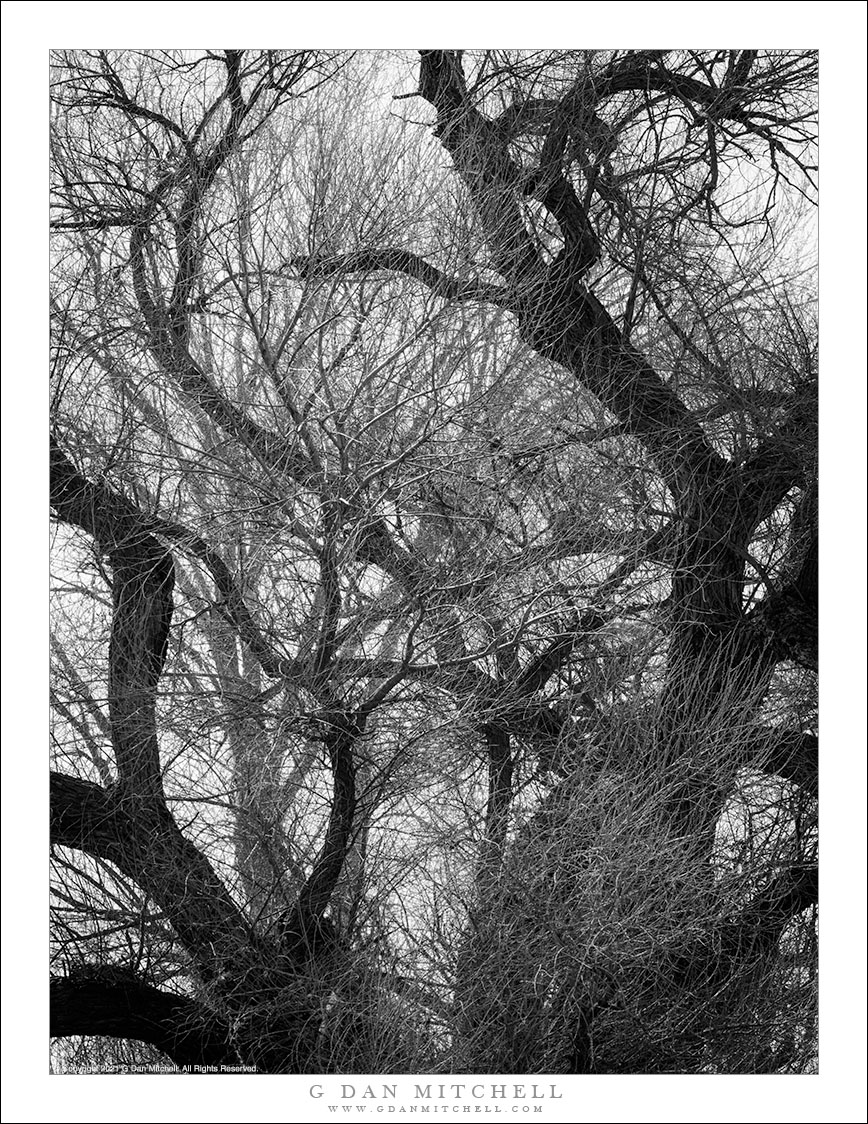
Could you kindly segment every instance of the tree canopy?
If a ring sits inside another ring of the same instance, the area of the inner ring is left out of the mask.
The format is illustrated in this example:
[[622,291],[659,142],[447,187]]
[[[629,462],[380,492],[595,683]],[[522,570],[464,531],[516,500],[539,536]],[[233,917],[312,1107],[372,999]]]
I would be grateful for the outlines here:
[[53,516],[51,833],[54,882],[51,1025],[58,1065],[123,1056],[312,1073],[803,1073],[816,1066],[817,509],[815,267],[816,51],[708,50],[54,51],[52,83],[51,505]]

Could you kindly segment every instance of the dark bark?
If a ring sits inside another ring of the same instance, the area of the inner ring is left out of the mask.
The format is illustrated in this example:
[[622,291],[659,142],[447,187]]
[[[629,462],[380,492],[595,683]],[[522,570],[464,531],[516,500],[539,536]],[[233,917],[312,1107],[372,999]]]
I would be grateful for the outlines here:
[[[155,711],[156,689],[164,663],[172,603],[173,562],[171,556],[145,528],[139,511],[108,487],[82,478],[56,444],[52,450],[52,503],[59,517],[93,534],[108,555],[113,571],[113,610],[109,659],[111,733],[118,769],[118,782],[109,792],[71,777],[56,776],[52,783],[52,840],[114,863],[154,899],[191,955],[200,978],[212,984],[229,1010],[244,1012],[238,1047],[244,1058],[270,1073],[309,1067],[316,1048],[316,1016],[284,961],[285,951],[255,934],[203,853],[183,835],[167,806],[162,788]],[[254,994],[267,1006],[267,1033],[247,1017]],[[314,884],[323,893],[322,874]]]
[[680,952],[674,959],[672,967],[672,985],[682,990],[700,986],[709,989],[738,985],[745,976],[775,956],[784,928],[798,915],[818,904],[819,896],[818,868],[815,864],[801,863],[790,867],[772,879],[737,916],[723,921],[712,934],[699,938],[691,948]]
[[[749,543],[757,524],[771,512],[792,485],[798,468],[792,456],[762,448],[739,474],[713,450],[696,418],[642,355],[630,346],[584,279],[598,252],[594,229],[561,165],[571,115],[590,114],[592,106],[616,93],[636,89],[665,91],[755,129],[739,102],[754,61],[749,52],[735,58],[727,94],[669,71],[656,55],[615,66],[605,79],[577,89],[552,108],[538,171],[527,176],[508,155],[505,133],[472,106],[457,52],[422,51],[419,89],[438,114],[435,131],[472,196],[496,265],[512,294],[521,337],[539,354],[570,370],[652,455],[671,492],[680,521],[673,570],[668,668],[656,733],[656,749],[662,774],[679,778],[668,808],[672,828],[697,854],[710,858],[714,827],[746,751],[730,754],[730,774],[720,774],[720,748],[709,743],[709,728],[740,745],[744,720],[761,702],[776,660],[809,652],[816,616],[811,590],[812,550],[791,588],[774,597],[748,621],[743,617],[742,590]],[[534,194],[557,222],[565,244],[553,263],[546,267],[520,225],[519,198]],[[575,640],[565,635],[524,672],[525,687],[537,690],[570,652]],[[780,930],[767,909],[750,923],[766,940]],[[791,754],[775,758],[789,773],[800,770]],[[588,1013],[579,1039],[589,1042],[591,1017]],[[588,200],[595,185],[589,178]]]
[[785,587],[772,592],[752,615],[756,629],[766,634],[778,659],[789,659],[815,672],[818,667],[818,537],[815,531],[809,542],[792,581]]
[[450,277],[417,255],[401,248],[380,248],[329,258],[293,258],[287,264],[297,269],[302,276],[320,277],[339,276],[361,272],[366,274],[380,272],[401,273],[424,284],[431,292],[445,300],[454,301],[477,300],[510,308],[508,291],[502,287],[473,281],[465,282]]
[[[653,459],[669,493],[670,524],[624,560],[523,668],[507,642],[468,656],[457,605],[487,591],[489,577],[442,589],[421,605],[444,621],[434,664],[405,661],[341,657],[342,583],[336,544],[344,519],[357,520],[353,556],[395,578],[409,602],[431,592],[424,561],[358,499],[336,501],[343,482],[331,474],[304,432],[304,418],[283,395],[296,435],[272,431],[229,395],[196,351],[190,313],[207,309],[198,293],[207,195],[240,142],[264,82],[245,81],[244,52],[225,51],[223,88],[206,116],[220,122],[216,140],[205,145],[205,121],[193,135],[132,101],[114,80],[113,105],[133,123],[149,116],[181,143],[177,168],[160,179],[142,207],[60,224],[67,229],[129,228],[129,264],[142,333],[160,371],[270,478],[320,500],[327,541],[319,554],[323,610],[312,656],[287,659],[266,637],[223,558],[183,525],[144,513],[106,483],[85,479],[55,442],[52,448],[52,503],[59,518],[92,534],[111,563],[113,611],[109,657],[109,710],[119,783],[104,788],[70,776],[52,777],[51,841],[115,864],[158,904],[188,952],[219,1013],[121,974],[83,975],[52,982],[52,1033],[137,1037],[182,1064],[253,1062],[267,1073],[317,1068],[321,1017],[310,981],[341,942],[327,914],[357,830],[356,760],[367,717],[405,679],[457,695],[484,740],[488,773],[485,831],[466,945],[458,959],[455,1026],[477,1071],[598,1070],[597,1030],[617,1005],[621,984],[587,964],[538,990],[536,977],[563,951],[537,914],[499,876],[522,852],[510,842],[514,773],[521,747],[579,740],[552,698],[584,638],[612,621],[614,593],[642,562],[654,558],[672,566],[672,588],[660,626],[668,633],[667,667],[655,725],[642,747],[669,788],[665,827],[709,878],[699,889],[715,902],[711,853],[715,826],[741,766],[754,765],[816,794],[816,737],[751,728],[776,664],[785,659],[816,667],[817,527],[790,554],[800,558],[748,613],[743,606],[748,549],[758,528],[794,489],[809,487],[804,451],[813,433],[810,393],[801,394],[786,419],[739,466],[720,455],[707,422],[725,415],[725,404],[698,412],[672,379],[629,343],[636,289],[651,285],[639,262],[621,326],[594,293],[591,271],[601,257],[597,206],[618,197],[605,168],[617,143],[596,113],[606,99],[630,93],[673,99],[708,131],[708,180],[717,181],[716,129],[721,122],[769,142],[773,117],[758,109],[757,51],[733,52],[721,86],[668,70],[665,51],[633,52],[554,99],[531,99],[490,120],[465,78],[459,51],[420,51],[419,93],[435,111],[434,129],[476,209],[499,284],[453,277],[400,246],[287,261],[305,280],[388,271],[419,281],[442,301],[486,301],[510,313],[526,346],[570,372],[616,421],[609,431],[631,438]],[[157,689],[167,658],[173,608],[174,562],[166,542],[182,549],[210,571],[225,617],[268,675],[311,692],[323,708],[314,718],[332,771],[333,790],[325,838],[294,906],[284,915],[282,941],[257,936],[206,858],[182,833],[164,797],[156,720]],[[647,992],[669,987],[673,1005],[702,1000],[774,956],[787,924],[818,901],[816,868],[793,863],[775,874],[740,912],[711,916],[706,932],[679,945],[662,969],[630,966]],[[531,820],[545,867],[547,842],[565,828],[575,847],[567,880],[592,865],[593,825],[577,822],[568,795],[586,763],[575,750],[560,784]],[[557,226],[563,246],[554,254],[528,231],[529,200],[535,200]],[[161,295],[152,250],[166,224],[174,236],[169,282]],[[354,709],[330,687],[332,678],[369,681],[365,701]],[[529,169],[511,146],[531,122],[543,142]],[[558,545],[558,557],[595,549],[592,537]],[[496,678],[472,663],[490,656],[509,671]],[[695,361],[704,355],[679,328],[675,333]],[[565,869],[533,871],[556,882]],[[705,186],[683,213],[698,201],[713,205]],[[569,908],[569,896],[553,889],[550,897]],[[628,768],[613,756],[603,768]]]
[[162,779],[156,733],[156,688],[165,663],[173,608],[174,564],[170,553],[152,536],[144,530],[135,510],[107,486],[94,484],[80,475],[55,441],[51,445],[51,502],[59,518],[92,534],[108,556],[113,571],[112,590],[113,611],[109,657],[109,709],[119,782],[132,794],[162,799]]
[[106,485],[92,483],[80,475],[57,444],[51,444],[51,501],[59,517],[93,535],[107,554],[112,567],[113,610],[109,654],[109,706],[112,741],[119,778],[110,794],[73,778],[58,777],[52,783],[52,823],[59,833],[56,840],[115,862],[158,902],[207,977],[221,975],[223,958],[234,958],[249,944],[249,928],[205,857],[183,835],[165,804],[156,727],[156,690],[165,659],[171,617],[174,570],[172,556],[144,527],[138,510]]
[[91,974],[83,972],[74,977],[53,977],[50,986],[50,1035],[55,1036],[104,1036],[136,1040],[156,1047],[178,1066],[239,1066],[240,1058],[230,1043],[229,1027],[213,1012],[191,999],[150,986],[130,975],[127,979],[109,969],[97,969]]
[[[97,1008],[99,1020],[87,1024],[85,1007],[75,1001],[76,991],[61,989],[63,1021],[53,1022],[52,1034],[107,1034],[141,1039],[163,1048],[177,1041],[194,1052],[201,1038],[219,1053],[222,1019],[235,1019],[234,1050],[222,1057],[225,1064],[251,1063],[264,1073],[318,1071],[317,1038],[320,1015],[307,996],[303,979],[287,958],[287,950],[262,939],[252,931],[203,856],[182,834],[167,810],[151,803],[119,801],[93,784],[57,774],[52,779],[52,843],[76,848],[111,862],[140,885],[164,911],[166,918],[194,959],[196,973],[212,987],[219,1013],[202,1025],[195,1023],[188,1043],[186,1014],[197,1006],[179,1007],[181,1021],[173,1022],[173,1008],[147,991],[142,992],[123,981],[123,988],[103,992]],[[145,1003],[140,1020],[135,1019],[139,995]],[[162,1019],[155,1030],[149,1023],[159,1015]]]
[[751,756],[757,767],[780,776],[804,789],[810,795],[816,796],[818,791],[818,738],[814,734],[764,729],[756,733],[756,751]]
[[488,777],[488,797],[485,818],[485,835],[480,873],[482,881],[487,884],[495,879],[503,859],[513,793],[513,761],[509,731],[497,721],[485,724],[483,731],[487,753]]
[[356,775],[354,757],[354,745],[364,728],[364,716],[336,712],[322,716],[320,721],[324,728],[322,737],[328,753],[334,779],[334,791],[325,840],[310,875],[301,890],[297,906],[301,932],[314,931],[321,920],[340,876],[350,846],[356,810]]
[[110,793],[89,782],[55,773],[51,776],[51,843],[71,847],[113,863],[146,891],[163,910],[181,941],[194,957],[199,971],[208,979],[215,978],[237,959],[253,956],[250,928],[205,857],[182,833],[162,801],[128,797],[116,786]]

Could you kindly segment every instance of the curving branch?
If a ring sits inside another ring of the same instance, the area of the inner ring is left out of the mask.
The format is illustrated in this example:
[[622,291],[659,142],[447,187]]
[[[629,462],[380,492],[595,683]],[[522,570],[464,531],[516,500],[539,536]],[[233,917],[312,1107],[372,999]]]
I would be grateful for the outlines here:
[[746,962],[774,953],[787,924],[803,912],[819,903],[819,883],[818,866],[810,863],[797,863],[780,873],[750,902],[738,917],[721,928],[713,964],[706,965],[718,978],[725,970],[734,975]]
[[[420,51],[420,93],[438,111],[436,131],[469,190],[481,220],[495,264],[505,278],[516,308],[522,337],[536,352],[568,369],[622,421],[626,430],[647,445],[676,496],[692,495],[695,489],[719,484],[725,467],[695,418],[643,356],[626,344],[611,315],[580,281],[597,254],[596,238],[586,213],[560,169],[559,151],[565,135],[557,118],[544,146],[544,164],[531,179],[511,158],[505,138],[470,102],[458,53],[446,51]],[[561,226],[566,250],[548,267],[544,266],[538,248],[525,229],[520,204],[527,193],[536,193]]]
[[393,272],[403,274],[424,284],[436,295],[448,301],[476,300],[496,304],[505,308],[512,308],[509,292],[501,286],[475,281],[463,281],[449,276],[414,253],[400,248],[384,248],[359,251],[326,258],[293,257],[286,264],[299,272],[302,277],[321,278],[357,273]]
[[324,843],[311,872],[299,894],[297,911],[302,937],[312,930],[321,919],[339,879],[350,845],[357,804],[355,763],[353,754],[355,742],[364,730],[366,715],[336,712],[322,716],[320,720],[325,727],[323,736],[333,773],[334,785],[332,804]]
[[237,1066],[240,1058],[230,1044],[230,1028],[213,1012],[191,999],[150,986],[130,974],[97,969],[91,974],[52,978],[50,984],[50,1033],[52,1037],[66,1037],[75,1035],[104,1036],[136,1040],[157,1047],[178,1066]]
[[109,710],[112,742],[118,771],[118,783],[109,791],[75,778],[56,775],[52,778],[52,841],[113,862],[156,900],[206,977],[218,977],[227,962],[247,958],[251,943],[250,928],[206,858],[182,833],[165,803],[155,713],[157,685],[164,665],[171,617],[174,564],[171,554],[160,544],[136,507],[105,484],[90,482],[79,473],[54,439],[51,444],[51,502],[59,518],[92,534],[108,555],[113,571],[112,589],[113,607],[109,653]]
[[52,439],[50,468],[51,502],[60,520],[80,527],[93,536],[107,554],[113,570],[112,590],[113,610],[109,656],[109,708],[112,738],[120,783],[139,796],[162,798],[162,779],[156,731],[156,688],[165,663],[173,608],[174,566],[171,554],[144,528],[137,514],[123,498],[103,484],[94,484],[80,475],[56,442]]
[[138,884],[160,906],[181,941],[195,959],[204,978],[216,978],[233,958],[245,957],[251,941],[250,928],[205,856],[184,836],[163,801],[129,798],[116,788],[107,790],[90,782],[59,773],[50,774],[50,838],[53,845],[70,847],[110,862]]
[[797,863],[786,869],[770,881],[736,917],[722,923],[711,935],[704,935],[673,961],[673,981],[679,986],[694,986],[701,981],[704,985],[722,986],[741,977],[755,965],[757,961],[774,954],[786,926],[800,914],[818,904],[819,894],[818,867],[810,863]]
[[751,110],[750,105],[763,90],[764,75],[756,74],[754,89],[747,83],[757,53],[744,51],[736,61],[726,84],[717,86],[667,68],[662,58],[635,56],[623,64],[615,64],[605,76],[593,79],[581,88],[581,93],[598,101],[626,92],[654,92],[674,95],[687,105],[700,106],[711,118],[736,122],[750,131],[765,137],[768,133],[768,126],[773,123],[784,124],[783,120],[761,111]]
[[503,132],[472,105],[467,89],[459,51],[420,50],[419,94],[434,107],[437,117],[434,131],[453,160],[457,172],[468,188],[483,222],[494,266],[506,280],[511,292],[519,291],[529,278],[540,273],[541,261],[537,246],[527,231],[516,193],[524,190],[526,176],[510,154],[508,142]]
[[[284,1072],[310,1064],[316,1049],[317,1013],[294,984],[280,947],[255,935],[206,859],[182,833],[165,806],[152,801],[128,801],[78,778],[54,774],[51,780],[51,843],[72,847],[114,863],[154,899],[193,958],[199,978],[210,983],[231,1012],[248,1012],[235,1040],[242,1057],[268,1072]],[[199,1051],[223,1064],[237,1062],[237,1055],[229,1050],[223,1024],[197,1005],[128,981],[104,978],[96,980],[66,980],[57,984],[56,1005],[53,998],[52,1034],[101,1034],[135,1038],[158,1046],[181,1064],[198,1064]],[[340,870],[352,817],[351,812],[337,869],[333,869],[340,841],[330,832],[323,855],[310,880],[321,916],[319,893],[330,894]],[[262,1007],[271,1006],[269,1034],[263,1036],[262,1021],[249,1015],[250,995],[259,996]]]

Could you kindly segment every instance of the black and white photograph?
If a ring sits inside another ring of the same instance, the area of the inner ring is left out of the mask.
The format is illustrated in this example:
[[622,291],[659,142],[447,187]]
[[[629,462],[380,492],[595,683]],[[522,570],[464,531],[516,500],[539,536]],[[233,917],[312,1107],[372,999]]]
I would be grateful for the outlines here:
[[[453,18],[406,31],[406,40],[462,40],[461,8],[476,9],[470,48],[86,46],[38,48],[36,222],[45,227],[42,168],[49,174],[46,319],[34,322],[28,364],[49,363],[47,388],[22,418],[47,469],[32,498],[37,556],[49,514],[45,631],[50,765],[40,759],[41,693],[28,736],[40,769],[27,815],[37,819],[33,939],[48,929],[39,1067],[52,1091],[114,1085],[112,1120],[150,1119],[138,1088],[176,1096],[160,1077],[197,1076],[176,1119],[325,1119],[329,1114],[490,1113],[557,1119],[822,1120],[760,1105],[743,1117],[714,1102],[719,1078],[777,1078],[796,1100],[831,1063],[820,1000],[820,744],[824,746],[823,790],[864,777],[864,744],[829,744],[819,730],[819,559],[828,578],[836,552],[819,441],[819,114],[827,56],[815,38],[724,21],[685,47],[618,47],[632,35],[610,3],[607,33],[584,34],[579,5],[555,4],[565,22],[526,23],[500,48],[495,5],[437,5]],[[646,1114],[635,1106],[582,1115],[583,1089],[617,1098],[617,1078],[705,1079],[687,1116]],[[205,4],[195,34],[175,33],[170,16],[148,24],[146,3],[121,36],[90,24],[87,41],[160,43],[213,37]],[[286,14],[270,33],[239,18],[223,41],[305,41]],[[342,41],[342,5],[264,5],[258,9],[319,9],[312,42]],[[259,1076],[291,1078],[281,1116],[261,1114]],[[857,361],[822,365],[825,380],[864,382],[864,312]],[[219,1076],[246,1107],[221,1116]],[[690,39],[671,18],[645,41]],[[830,1119],[864,1120],[855,1098]],[[840,4],[855,29],[864,6]],[[394,5],[373,5],[384,28]]]

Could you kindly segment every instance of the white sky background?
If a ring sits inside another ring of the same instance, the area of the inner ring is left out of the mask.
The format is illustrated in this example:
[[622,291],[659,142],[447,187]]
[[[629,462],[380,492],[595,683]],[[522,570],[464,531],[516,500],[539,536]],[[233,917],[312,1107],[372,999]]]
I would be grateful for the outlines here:
[[327,1118],[326,1102],[310,1100],[308,1078],[204,1078],[174,1086],[151,1076],[119,1089],[120,1077],[49,1078],[47,1026],[47,588],[47,150],[48,50],[53,47],[194,47],[222,41],[249,47],[299,45],[339,48],[394,48],[417,44],[474,47],[655,47],[760,46],[820,48],[822,205],[821,210],[821,821],[823,830],[820,1077],[692,1077],[556,1078],[563,1100],[549,1103],[535,1119],[606,1121],[865,1121],[864,789],[865,785],[865,271],[865,6],[862,2],[672,3],[279,3],[9,3],[3,4],[3,300],[2,454],[3,572],[4,947],[5,965],[3,1063],[6,1121],[306,1120]]

